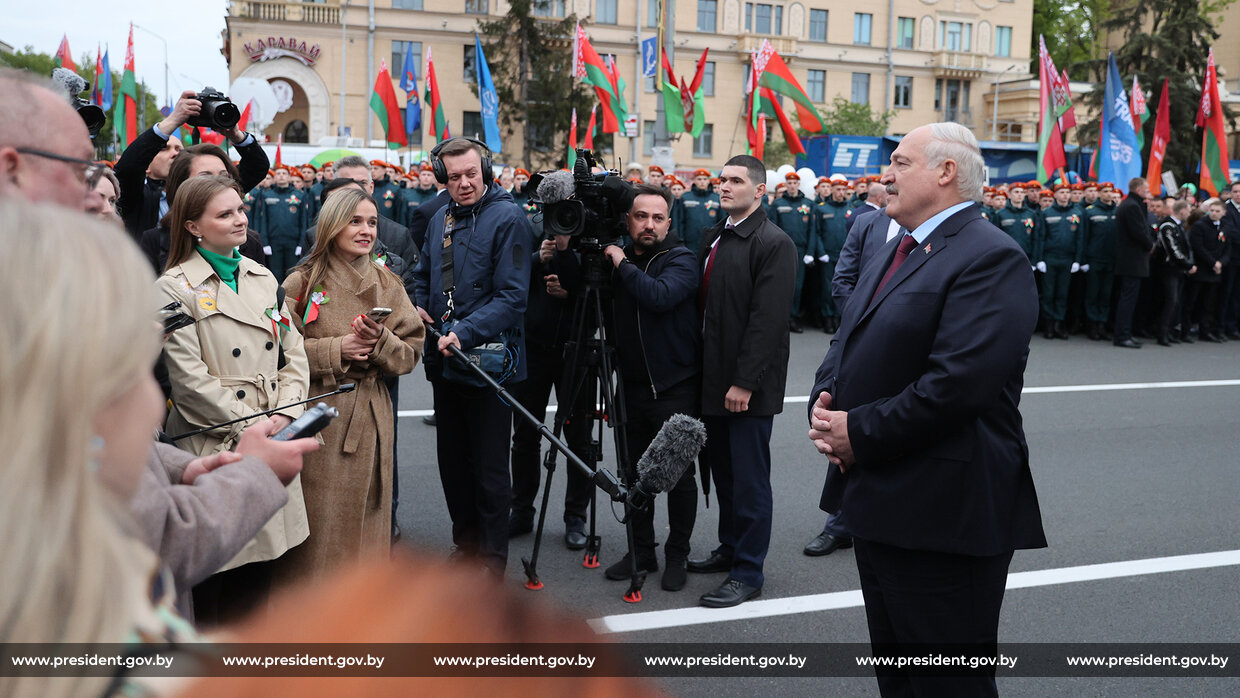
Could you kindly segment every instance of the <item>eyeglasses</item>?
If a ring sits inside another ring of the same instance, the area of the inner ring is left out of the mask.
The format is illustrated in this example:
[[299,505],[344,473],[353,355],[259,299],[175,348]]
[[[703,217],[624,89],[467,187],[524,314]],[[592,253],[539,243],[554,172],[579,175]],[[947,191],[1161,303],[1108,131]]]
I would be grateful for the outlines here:
[[20,153],[59,161],[80,166],[80,179],[86,184],[88,188],[93,189],[101,177],[105,168],[103,165],[90,161],[32,148],[19,147],[14,150]]

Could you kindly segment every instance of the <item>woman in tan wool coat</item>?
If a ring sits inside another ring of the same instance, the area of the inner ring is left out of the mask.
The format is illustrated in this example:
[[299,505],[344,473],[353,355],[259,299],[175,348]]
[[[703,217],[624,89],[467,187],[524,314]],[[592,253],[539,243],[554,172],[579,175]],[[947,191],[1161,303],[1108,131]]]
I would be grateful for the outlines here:
[[[298,329],[302,332],[311,373],[310,394],[328,393],[344,383],[356,383],[356,390],[324,400],[341,412],[322,433],[324,448],[306,456],[301,476],[311,532],[308,540],[278,561],[278,583],[289,583],[317,577],[362,554],[386,550],[390,547],[395,415],[383,377],[411,373],[421,355],[425,330],[404,290],[402,280],[370,256],[377,234],[377,208],[372,198],[359,189],[347,188],[331,193],[318,216],[314,248],[307,260],[293,271],[284,282]],[[366,314],[378,306],[393,310],[382,323],[373,322]]]

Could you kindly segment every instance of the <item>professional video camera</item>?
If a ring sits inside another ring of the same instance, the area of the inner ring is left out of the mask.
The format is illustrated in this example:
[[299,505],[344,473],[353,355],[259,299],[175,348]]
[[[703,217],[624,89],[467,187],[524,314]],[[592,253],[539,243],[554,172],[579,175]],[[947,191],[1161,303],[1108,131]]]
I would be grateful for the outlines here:
[[102,109],[79,96],[84,91],[88,88],[88,83],[74,72],[65,68],[54,68],[52,75],[52,79],[61,85],[66,92],[74,108],[85,123],[92,138],[98,135],[105,123],[106,117]]
[[535,174],[529,185],[535,192],[533,200],[542,206],[543,225],[546,235],[571,236],[570,248],[585,251],[601,251],[603,247],[620,242],[626,235],[624,216],[631,206],[634,196],[633,188],[613,171],[595,174],[591,170],[597,165],[591,150],[577,149],[577,159],[573,174],[562,171]]
[[241,114],[236,105],[232,102],[221,92],[207,85],[195,98],[201,102],[202,106],[199,115],[188,120],[187,125],[194,127],[206,127],[218,132],[232,128],[240,121]]

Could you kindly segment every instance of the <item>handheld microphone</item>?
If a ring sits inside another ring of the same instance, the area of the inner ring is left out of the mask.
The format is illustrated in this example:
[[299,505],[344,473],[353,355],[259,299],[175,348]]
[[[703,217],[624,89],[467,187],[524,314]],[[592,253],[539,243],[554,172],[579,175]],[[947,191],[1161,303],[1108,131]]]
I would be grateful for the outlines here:
[[706,429],[701,421],[683,414],[675,414],[665,422],[637,463],[638,483],[628,491],[626,502],[631,508],[644,510],[649,509],[655,496],[672,488],[697,457],[706,440]]

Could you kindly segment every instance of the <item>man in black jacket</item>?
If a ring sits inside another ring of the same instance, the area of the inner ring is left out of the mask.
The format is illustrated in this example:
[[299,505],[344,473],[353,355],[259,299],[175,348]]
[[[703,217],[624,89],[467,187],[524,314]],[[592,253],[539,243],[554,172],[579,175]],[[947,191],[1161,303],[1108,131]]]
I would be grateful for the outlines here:
[[719,545],[708,558],[688,562],[689,572],[728,572],[729,576],[718,588],[700,598],[703,606],[731,607],[758,596],[764,581],[763,564],[769,547],[772,513],[772,491],[770,481],[770,438],[774,415],[782,411],[789,353],[789,326],[797,264],[797,250],[790,237],[768,220],[762,205],[766,193],[765,168],[759,159],[741,155],[728,160],[721,173],[720,204],[729,217],[705,233],[699,256],[704,271],[698,306],[703,314],[703,361],[702,412],[707,429],[706,465],[712,472],[719,504]]
[[[626,251],[613,244],[603,250],[614,269],[612,280],[616,352],[623,381],[627,445],[631,469],[666,421],[676,413],[697,416],[700,396],[700,327],[695,304],[700,278],[696,255],[667,234],[671,226],[672,195],[666,190],[644,183],[635,185],[636,194],[626,219],[632,243]],[[661,588],[676,592],[685,586],[688,553],[695,520],[697,488],[692,466],[667,493],[669,526]],[[638,570],[657,571],[653,510],[634,513],[634,541]],[[630,577],[631,558],[627,555],[604,571],[608,579],[618,580]]]
[[[194,91],[183,91],[170,115],[137,137],[124,151],[113,169],[122,187],[117,204],[126,228],[137,243],[144,231],[154,228],[167,212],[172,203],[164,197],[163,185],[172,161],[182,148],[181,142],[169,135],[201,112],[201,104]],[[242,190],[249,192],[266,176],[269,160],[254,136],[234,128],[222,132],[235,146],[240,157],[239,171]]]
[[1146,200],[1149,186],[1144,178],[1133,178],[1129,183],[1129,194],[1118,207],[1116,213],[1117,236],[1115,274],[1119,282],[1119,295],[1115,313],[1114,336],[1113,342],[1115,346],[1130,348],[1140,348],[1143,344],[1132,336],[1134,315],[1142,278],[1149,278],[1150,256],[1154,249],[1153,232],[1149,224]]

